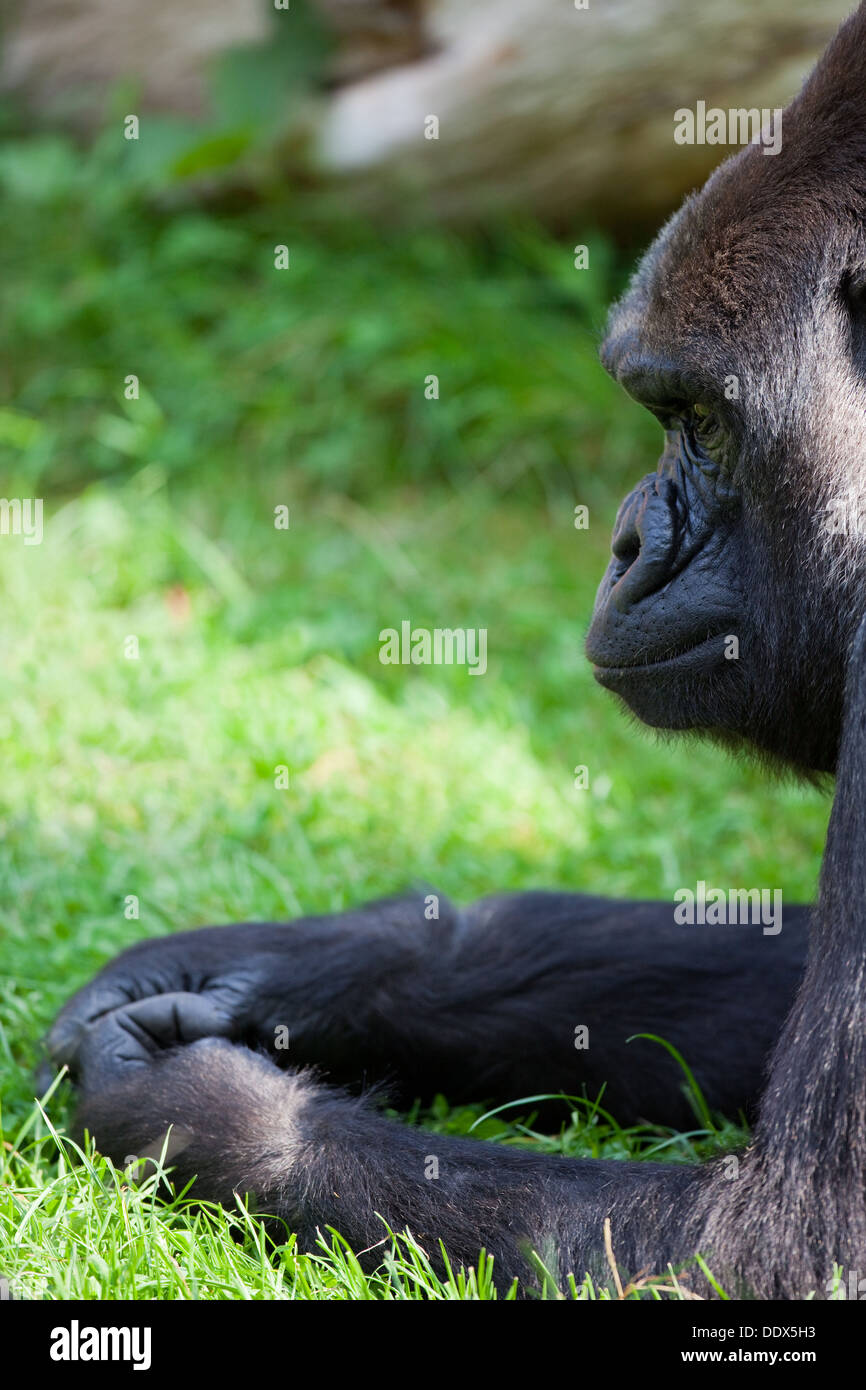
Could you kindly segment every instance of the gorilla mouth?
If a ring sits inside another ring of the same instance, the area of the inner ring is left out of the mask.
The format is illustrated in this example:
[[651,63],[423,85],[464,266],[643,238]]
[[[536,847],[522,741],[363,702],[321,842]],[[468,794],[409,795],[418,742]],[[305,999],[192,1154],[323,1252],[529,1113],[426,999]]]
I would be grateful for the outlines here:
[[[735,540],[731,518],[714,491],[711,496],[696,481],[690,453],[685,468],[682,432],[666,431],[666,449],[656,473],[645,476],[620,507],[613,536],[611,561],[601,582],[584,648],[599,683],[623,696],[641,718],[636,703],[653,705],[652,723],[657,725],[662,694],[676,697],[671,685],[689,676],[702,681],[731,654],[725,649],[725,635],[737,634],[743,614],[741,547]],[[655,699],[646,689],[654,679],[660,686]],[[633,702],[627,688],[640,689]]]
[[701,690],[706,694],[710,677],[721,675],[720,666],[730,666],[724,659],[722,645],[727,628],[714,635],[691,641],[675,648],[670,647],[654,658],[650,654],[627,664],[601,664],[593,661],[593,675],[598,684],[623,701],[637,718],[647,725],[658,729],[683,730],[714,725],[716,721],[708,719]]
[[601,684],[608,684],[619,675],[631,677],[644,671],[655,673],[678,667],[692,668],[706,664],[706,658],[718,656],[717,644],[726,635],[728,628],[706,637],[690,641],[672,649],[667,647],[664,655],[655,657],[649,656],[628,662],[611,663],[599,661],[592,661],[594,674]]

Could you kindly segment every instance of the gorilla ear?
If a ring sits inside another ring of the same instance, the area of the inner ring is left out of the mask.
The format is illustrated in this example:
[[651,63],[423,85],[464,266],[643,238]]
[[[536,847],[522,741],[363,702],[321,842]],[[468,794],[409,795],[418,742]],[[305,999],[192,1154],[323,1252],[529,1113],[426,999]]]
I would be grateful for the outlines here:
[[852,353],[861,373],[866,367],[866,266],[853,271],[847,276],[842,288],[844,302],[850,326]]
[[866,312],[866,266],[851,273],[845,285],[845,296],[851,308],[859,313]]

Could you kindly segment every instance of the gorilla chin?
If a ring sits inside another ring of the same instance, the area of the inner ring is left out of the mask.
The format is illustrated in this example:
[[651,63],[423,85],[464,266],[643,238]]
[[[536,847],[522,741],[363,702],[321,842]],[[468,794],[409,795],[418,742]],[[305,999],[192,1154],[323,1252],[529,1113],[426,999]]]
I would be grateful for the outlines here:
[[730,663],[725,656],[727,634],[720,634],[697,642],[685,650],[639,663],[613,665],[607,660],[597,660],[594,654],[596,649],[591,628],[586,647],[596,681],[606,689],[620,697],[641,722],[651,727],[670,730],[707,729],[718,720],[708,721],[708,689],[714,689],[713,707],[717,709],[718,701],[715,685],[727,677]]

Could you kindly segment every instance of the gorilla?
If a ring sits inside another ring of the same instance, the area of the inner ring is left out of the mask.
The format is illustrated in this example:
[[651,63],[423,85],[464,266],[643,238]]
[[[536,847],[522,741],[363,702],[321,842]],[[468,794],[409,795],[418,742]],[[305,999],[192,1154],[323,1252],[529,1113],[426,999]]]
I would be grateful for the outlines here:
[[[175,1180],[203,1198],[232,1205],[234,1192],[250,1194],[262,1215],[297,1231],[302,1248],[329,1224],[374,1263],[387,1224],[468,1265],[487,1247],[499,1285],[532,1287],[532,1250],[557,1279],[607,1276],[606,1238],[624,1275],[684,1268],[691,1289],[708,1294],[697,1253],[731,1297],[823,1298],[835,1266],[866,1268],[866,528],[860,525],[866,452],[866,3],[843,27],[783,119],[782,150],[771,158],[752,144],[724,163],[663,229],[611,316],[601,355],[609,372],[660,421],[666,439],[659,463],[622,504],[586,644],[598,680],[650,726],[701,733],[812,777],[835,772],[835,792],[816,907],[787,909],[781,935],[677,925],[671,904],[540,893],[491,896],[464,911],[423,897],[384,901],[341,916],[208,928],[136,945],[108,966],[64,1007],[47,1040],[53,1063],[67,1063],[81,1093],[77,1123],[118,1163],[167,1151]],[[597,1093],[620,1118],[688,1121],[675,1063],[656,1043],[626,1040],[637,1032],[662,1035],[686,1056],[712,1106],[754,1113],[753,1141],[738,1160],[676,1165],[567,1159],[424,1132],[387,1119],[364,1092],[378,1080],[399,1099],[432,1094],[506,1101],[540,1092]],[[589,1026],[591,1048],[575,1050],[575,1026]],[[287,1054],[274,1040],[288,1028]]]

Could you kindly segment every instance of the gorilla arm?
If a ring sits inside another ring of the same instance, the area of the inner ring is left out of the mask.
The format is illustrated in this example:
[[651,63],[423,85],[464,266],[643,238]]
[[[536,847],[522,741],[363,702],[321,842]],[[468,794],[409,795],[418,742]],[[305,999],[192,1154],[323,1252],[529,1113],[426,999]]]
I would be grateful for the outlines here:
[[485,899],[461,912],[440,898],[437,919],[427,920],[424,897],[385,901],[339,915],[290,922],[201,929],[137,944],[113,961],[66,1005],[48,1037],[51,1057],[77,1070],[79,1049],[90,1025],[131,1001],[154,999],[149,1025],[159,1037],[166,1021],[182,1042],[213,1034],[265,1049],[277,1064],[312,1065],[342,1086],[384,1081],[394,1101],[428,1100],[441,1091],[453,1102],[488,1099],[496,1104],[557,1092],[597,1099],[626,1124],[643,1117],[681,1127],[693,1120],[680,1069],[663,1049],[636,1034],[658,1034],[682,1051],[711,1106],[734,1117],[758,1096],[767,1057],[793,997],[805,953],[807,908],[786,906],[782,934],[765,938],[755,926],[678,926],[670,903],[629,902],[557,893],[524,893]]
[[369,1269],[378,1265],[389,1231],[409,1229],[441,1271],[440,1239],[455,1265],[476,1265],[481,1248],[494,1257],[494,1281],[503,1289],[515,1278],[532,1282],[531,1252],[536,1251],[560,1286],[571,1271],[609,1278],[604,1255],[604,1219],[613,1212],[623,1270],[638,1270],[659,1254],[659,1231],[677,1238],[677,1205],[699,1178],[700,1170],[682,1166],[575,1161],[426,1132],[383,1119],[364,1101],[318,1086],[306,1075],[281,1071],[268,1059],[214,1037],[164,1050],[139,1020],[152,1001],[115,1011],[90,1030],[79,1057],[82,1100],[77,1125],[95,1135],[99,1148],[121,1166],[165,1152],[176,1188],[195,1178],[192,1196],[233,1207],[237,1196],[249,1195],[278,1238],[284,1226],[297,1233],[300,1249],[314,1249],[319,1231],[336,1228]]

